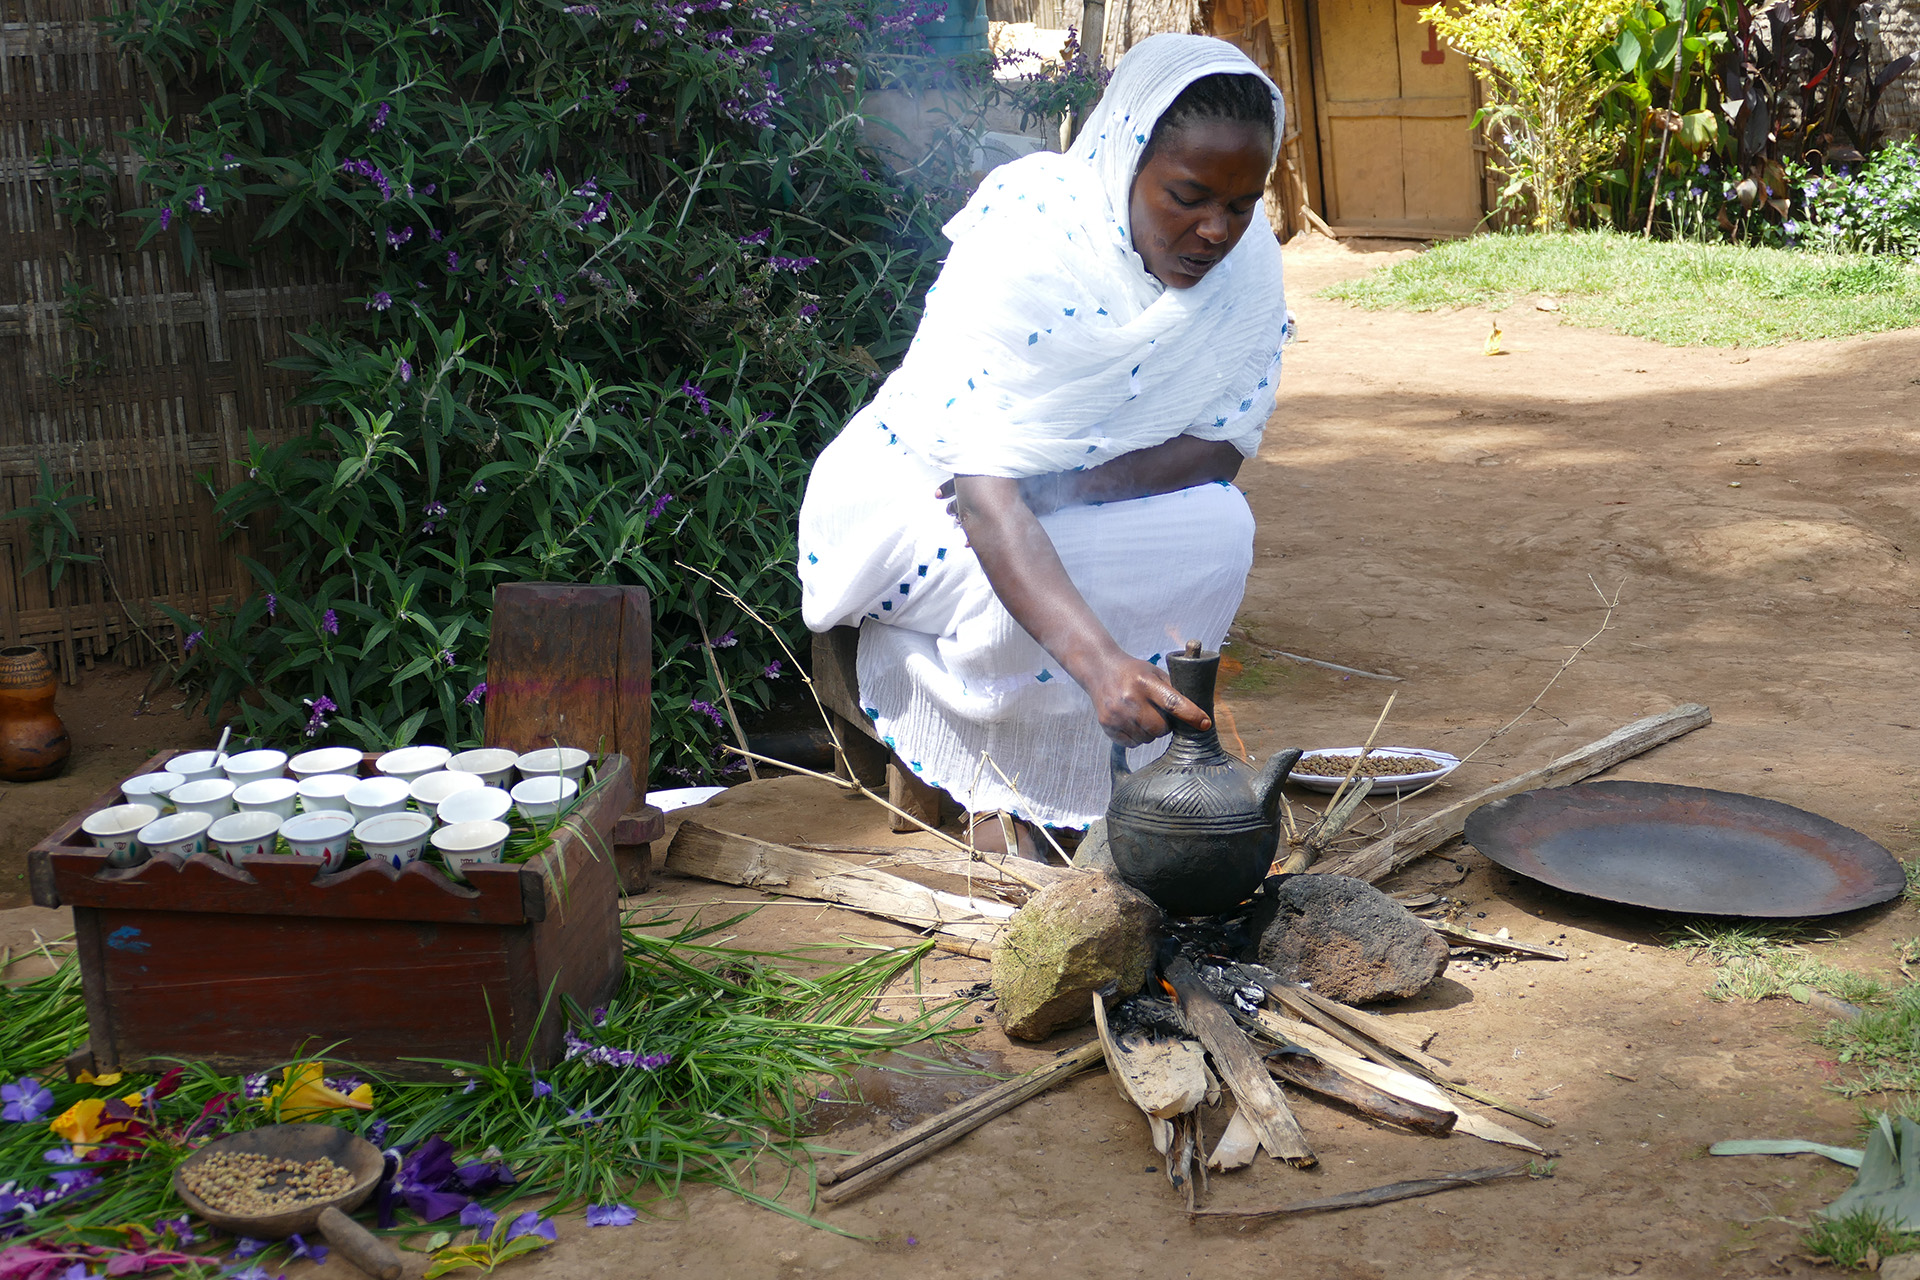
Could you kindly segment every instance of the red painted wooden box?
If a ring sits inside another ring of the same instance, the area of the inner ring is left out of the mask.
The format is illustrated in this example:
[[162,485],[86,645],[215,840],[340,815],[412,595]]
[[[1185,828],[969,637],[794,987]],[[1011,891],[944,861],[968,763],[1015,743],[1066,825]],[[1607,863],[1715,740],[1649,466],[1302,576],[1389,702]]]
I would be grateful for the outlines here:
[[318,857],[248,858],[242,868],[202,853],[177,868],[161,860],[117,870],[77,832],[85,813],[118,801],[117,788],[66,822],[30,852],[30,879],[37,904],[73,907],[91,1042],[72,1065],[75,1070],[163,1069],[162,1058],[204,1061],[229,1073],[255,1070],[321,1051],[407,1078],[444,1078],[444,1068],[408,1059],[485,1061],[502,1047],[516,1056],[531,1042],[537,1066],[556,1061],[562,1046],[561,996],[590,1008],[612,997],[622,972],[619,894],[610,854],[613,828],[632,800],[631,770],[615,755],[600,765],[610,780],[588,797],[545,860],[472,868],[464,886],[422,861],[393,879],[368,862],[322,876]]

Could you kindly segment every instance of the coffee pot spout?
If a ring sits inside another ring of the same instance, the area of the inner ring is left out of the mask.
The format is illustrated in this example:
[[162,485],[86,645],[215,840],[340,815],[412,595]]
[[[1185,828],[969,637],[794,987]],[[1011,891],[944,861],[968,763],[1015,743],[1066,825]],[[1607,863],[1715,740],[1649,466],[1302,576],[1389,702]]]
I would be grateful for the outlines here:
[[1277,824],[1284,783],[1303,753],[1300,749],[1290,749],[1273,755],[1263,769],[1256,784],[1255,793],[1259,800],[1266,821],[1270,824]]

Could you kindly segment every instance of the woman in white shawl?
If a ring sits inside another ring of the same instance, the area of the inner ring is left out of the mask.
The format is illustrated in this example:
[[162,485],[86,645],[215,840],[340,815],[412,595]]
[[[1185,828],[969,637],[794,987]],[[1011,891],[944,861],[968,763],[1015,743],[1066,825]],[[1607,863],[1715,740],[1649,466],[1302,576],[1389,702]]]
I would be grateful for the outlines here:
[[1166,683],[1162,655],[1190,638],[1217,649],[1239,605],[1250,565],[1253,517],[1232,481],[1243,458],[1255,456],[1274,398],[1286,317],[1279,249],[1262,216],[1262,197],[1283,125],[1279,92],[1234,46],[1209,37],[1156,35],[1128,52],[1070,152],[1033,154],[995,170],[944,232],[953,244],[904,363],[817,460],[799,522],[804,621],[814,630],[857,624],[860,705],[902,763],[976,815],[995,810],[1032,823],[1079,829],[1106,810],[1111,740],[1131,747],[1135,766],[1155,757],[1173,718],[1205,728],[1206,715]]

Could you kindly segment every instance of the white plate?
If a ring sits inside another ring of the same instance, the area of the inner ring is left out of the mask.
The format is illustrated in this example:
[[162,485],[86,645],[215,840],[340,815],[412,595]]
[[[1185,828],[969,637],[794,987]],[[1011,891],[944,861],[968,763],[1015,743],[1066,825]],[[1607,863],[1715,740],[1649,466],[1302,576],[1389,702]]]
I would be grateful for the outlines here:
[[[1375,777],[1372,794],[1402,794],[1443,778],[1460,765],[1459,759],[1447,753],[1433,750],[1401,747],[1375,747],[1368,757],[1420,757],[1434,762],[1434,769],[1415,774]],[[1345,772],[1329,776],[1311,772],[1315,757],[1356,755],[1363,749],[1359,746],[1316,749],[1305,753],[1290,774],[1289,781],[1311,790],[1330,794],[1338,789]]]

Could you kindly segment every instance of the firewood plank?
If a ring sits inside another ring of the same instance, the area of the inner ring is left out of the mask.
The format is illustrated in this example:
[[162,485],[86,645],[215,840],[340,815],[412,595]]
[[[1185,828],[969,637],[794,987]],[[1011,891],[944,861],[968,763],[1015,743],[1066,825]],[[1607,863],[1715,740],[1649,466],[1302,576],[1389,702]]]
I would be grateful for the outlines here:
[[670,847],[665,869],[683,875],[753,888],[780,895],[834,903],[918,929],[935,928],[944,933],[976,941],[991,942],[1016,909],[1007,904],[933,890],[907,879],[826,856],[711,828],[690,821],[682,823]]
[[1636,721],[1545,766],[1484,789],[1433,814],[1418,823],[1384,837],[1343,858],[1312,868],[1310,874],[1342,874],[1375,883],[1462,833],[1467,815],[1488,803],[1523,791],[1575,783],[1712,722],[1711,712],[1704,705],[1688,703]]
[[1215,1067],[1234,1096],[1239,1109],[1248,1112],[1261,1133],[1261,1144],[1272,1156],[1304,1169],[1318,1162],[1280,1089],[1274,1082],[1231,1013],[1207,992],[1191,962],[1177,956],[1165,967],[1164,976],[1175,991],[1181,1016],[1210,1053]]

